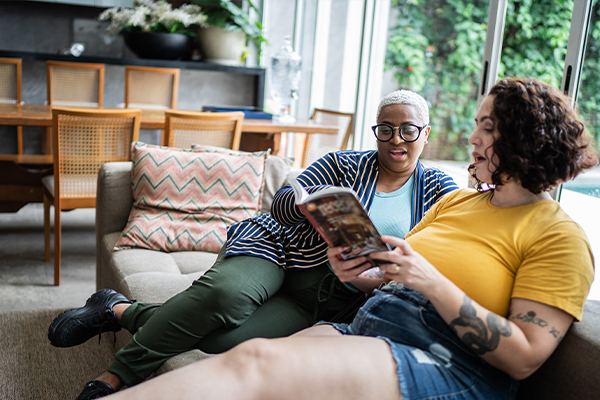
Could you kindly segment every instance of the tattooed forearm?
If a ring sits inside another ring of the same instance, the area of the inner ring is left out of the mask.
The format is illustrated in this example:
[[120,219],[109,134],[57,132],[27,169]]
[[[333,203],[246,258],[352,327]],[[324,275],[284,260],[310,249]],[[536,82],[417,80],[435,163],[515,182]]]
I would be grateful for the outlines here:
[[[465,295],[464,302],[459,311],[459,317],[450,322],[450,326],[467,346],[477,355],[481,355],[494,350],[498,347],[500,336],[504,336],[508,337],[513,333],[509,322],[503,318],[491,312],[487,315],[485,324],[481,319],[477,317],[476,309],[472,304],[472,300]],[[456,328],[457,326],[464,327],[470,330],[465,333],[461,337]]]
[[510,315],[510,319],[517,319],[527,323],[531,323],[545,329],[559,342],[563,339],[564,335],[560,332],[554,327],[550,327],[548,322],[542,319],[537,317],[536,311],[530,311],[525,314],[519,312],[516,316]]

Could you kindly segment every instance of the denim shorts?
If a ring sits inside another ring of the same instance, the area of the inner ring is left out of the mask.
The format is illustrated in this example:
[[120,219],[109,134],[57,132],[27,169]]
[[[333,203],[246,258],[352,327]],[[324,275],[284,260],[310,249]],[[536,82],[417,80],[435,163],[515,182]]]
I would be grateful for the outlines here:
[[492,366],[476,355],[460,340],[425,297],[399,283],[391,283],[374,292],[372,297],[364,304],[351,324],[331,324],[343,334],[368,336],[380,338],[389,343],[396,364],[400,390],[403,398],[408,400],[427,399],[487,399],[514,399],[520,382]]

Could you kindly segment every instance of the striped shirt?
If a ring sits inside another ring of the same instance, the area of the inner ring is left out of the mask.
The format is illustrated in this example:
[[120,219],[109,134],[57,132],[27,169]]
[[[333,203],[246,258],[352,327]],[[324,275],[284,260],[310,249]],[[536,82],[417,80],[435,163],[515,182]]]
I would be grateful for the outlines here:
[[[297,207],[296,208],[293,189],[288,185],[278,191],[274,196],[271,212],[234,224],[228,228],[226,256],[243,255],[260,257],[273,262],[284,268],[311,268],[322,264],[327,261],[327,245]],[[378,178],[378,159],[376,150],[363,151],[347,150],[330,153],[311,164],[297,179],[311,193],[329,186],[338,186],[352,188],[368,213],[372,205]],[[436,168],[426,168],[418,161],[416,171],[412,200],[411,229],[420,221],[426,211],[445,194],[458,188],[452,178]]]

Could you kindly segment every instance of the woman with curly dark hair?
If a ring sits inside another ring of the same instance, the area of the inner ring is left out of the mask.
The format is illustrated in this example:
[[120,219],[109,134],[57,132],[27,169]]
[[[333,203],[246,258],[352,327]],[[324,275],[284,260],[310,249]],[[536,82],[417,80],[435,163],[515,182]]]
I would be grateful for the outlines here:
[[[381,261],[388,283],[374,292],[350,324],[322,323],[285,339],[253,339],[219,355],[162,376],[118,394],[115,398],[140,399],[176,398],[231,399],[434,399],[514,399],[520,381],[535,372],[552,354],[574,320],[579,320],[594,274],[594,261],[586,235],[549,195],[548,190],[598,163],[586,131],[566,97],[559,91],[534,79],[505,79],[497,83],[480,106],[469,143],[473,146],[471,172],[480,183],[478,190],[464,189],[446,194],[403,239],[387,236],[383,238],[396,249],[371,255]],[[356,276],[370,267],[364,257],[347,261],[337,260],[340,247],[327,250],[332,269]]]
[[[591,151],[590,137],[584,134],[585,128],[566,96],[559,95],[555,89],[538,81],[512,78],[499,81],[490,91],[489,96],[494,96],[492,116],[498,123],[498,131],[502,133],[493,144],[492,149],[497,158],[504,161],[496,166],[491,178],[494,185],[502,185],[503,177],[517,179],[523,187],[536,194],[550,189],[565,181],[574,178],[580,171],[593,167],[597,164],[596,154]],[[515,102],[521,106],[515,108]]]

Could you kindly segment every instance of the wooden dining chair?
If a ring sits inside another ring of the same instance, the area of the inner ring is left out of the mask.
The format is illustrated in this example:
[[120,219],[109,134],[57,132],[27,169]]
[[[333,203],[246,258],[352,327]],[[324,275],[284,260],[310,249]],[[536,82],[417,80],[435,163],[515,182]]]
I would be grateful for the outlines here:
[[[103,104],[105,65],[75,62],[46,61],[47,73],[47,99],[48,105],[63,107],[103,108]],[[51,138],[46,129],[43,139],[42,147],[45,153],[51,153]]]
[[[22,102],[21,96],[22,68],[22,59],[18,58],[0,58],[0,103],[9,104],[21,104]],[[22,126],[17,126],[17,153],[21,156],[23,153],[23,130]]]
[[353,132],[354,118],[354,114],[315,108],[311,119],[326,124],[337,125],[339,129],[337,135],[315,133],[307,134],[306,140],[301,162],[301,167],[305,168],[313,162],[324,155],[329,152],[343,150],[347,149],[350,138]]
[[141,110],[66,108],[53,108],[53,112],[54,174],[43,179],[44,223],[45,245],[45,260],[50,261],[50,206],[54,205],[54,285],[58,286],[60,282],[61,250],[61,211],[79,208],[94,208],[96,199],[96,184],[98,171],[101,166],[108,162],[129,161],[131,157],[131,143],[138,140],[141,115]]
[[182,148],[190,148],[195,144],[206,145],[227,148],[238,150],[240,144],[241,132],[244,116],[244,112],[206,112],[176,111],[170,110],[165,112],[165,127],[163,141],[163,146]]
[[153,109],[175,109],[177,104],[180,70],[179,68],[164,68],[133,66],[125,66],[125,108]]

